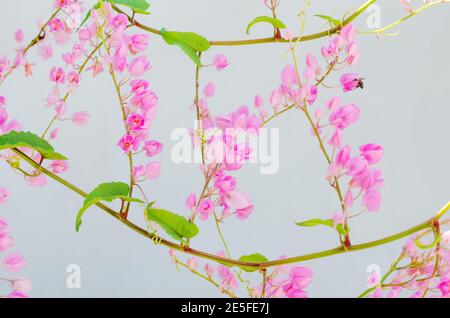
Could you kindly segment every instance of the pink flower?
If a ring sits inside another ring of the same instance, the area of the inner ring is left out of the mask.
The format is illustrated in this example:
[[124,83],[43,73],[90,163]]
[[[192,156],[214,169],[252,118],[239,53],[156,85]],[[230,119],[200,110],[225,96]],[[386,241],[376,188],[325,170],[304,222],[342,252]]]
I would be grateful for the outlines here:
[[248,199],[247,196],[240,192],[240,191],[235,190],[230,192],[225,195],[225,202],[229,208],[236,210],[244,209],[248,208],[251,204]]
[[53,130],[52,130],[50,134],[50,140],[55,140],[57,137],[59,133],[59,129],[57,128]]
[[197,207],[197,198],[195,193],[193,193],[189,195],[186,201],[186,205],[188,208],[188,209],[192,211],[193,210]]
[[8,228],[8,223],[6,219],[2,218],[0,218],[0,233],[1,233],[7,230]]
[[331,111],[332,112],[336,111],[336,110],[340,105],[341,107],[341,101],[339,97],[334,97],[330,99],[326,104],[327,109]]
[[64,84],[65,80],[65,74],[64,70],[60,67],[58,68],[54,67],[51,69],[50,76],[50,80],[53,82],[57,83]]
[[282,70],[281,79],[283,85],[290,86],[296,84],[294,85],[298,85],[298,79],[295,67],[291,64],[289,64]]
[[23,42],[24,38],[24,34],[23,30],[19,29],[15,32],[15,41],[18,42],[18,43]]
[[347,175],[354,177],[366,171],[367,167],[367,162],[364,160],[358,157],[354,158],[352,158],[348,160],[345,166],[347,170]]
[[235,190],[237,185],[237,182],[235,178],[231,176],[230,176],[223,175],[216,179],[214,186],[216,188],[222,193],[228,193]]
[[283,285],[283,290],[286,294],[287,297],[292,298],[307,298],[307,294],[304,290],[309,284],[311,282],[313,274],[312,271],[304,267],[299,266],[292,269],[290,273],[290,278],[287,283]]
[[305,267],[300,266],[292,268],[292,269],[290,273],[290,278],[295,282],[296,286],[302,289],[307,287],[310,283],[312,281],[313,273],[310,269],[309,269]]
[[153,162],[146,165],[146,174],[147,178],[151,180],[159,178],[160,174],[161,166],[159,162]]
[[270,99],[270,103],[273,109],[274,113],[278,113],[278,111],[281,106],[283,101],[283,97],[280,91],[278,90],[274,90],[271,95]]
[[197,257],[193,257],[189,259],[188,258],[187,264],[189,268],[191,271],[195,271],[198,265],[198,259]]
[[8,233],[4,232],[0,232],[0,252],[3,252],[7,250],[13,246],[14,245],[13,240],[13,239]]
[[72,122],[77,125],[82,126],[89,124],[90,116],[91,115],[87,112],[83,111],[81,112],[77,112],[72,115]]
[[164,147],[163,144],[157,141],[147,141],[144,146],[143,148],[146,153],[146,156],[149,157],[153,157],[158,155],[162,152]]
[[251,205],[243,209],[240,209],[236,210],[236,217],[240,220],[245,220],[249,218],[252,213],[254,209],[254,205]]
[[8,298],[14,299],[18,299],[27,298],[29,297],[24,293],[20,291],[16,290],[12,292],[8,295]]
[[122,137],[119,142],[118,145],[124,152],[128,153],[132,151],[132,150],[135,146],[136,141],[134,136],[130,135],[126,135]]
[[50,170],[56,174],[60,174],[65,172],[69,169],[69,165],[67,161],[58,160],[54,160],[50,165]]
[[355,40],[356,34],[356,30],[355,26],[351,23],[349,24],[348,24],[341,29],[340,35],[343,40],[347,43],[354,42]]
[[199,209],[200,219],[204,221],[208,220],[210,216],[212,216],[214,213],[215,205],[213,201],[209,199],[203,199],[200,203]]
[[445,279],[444,277],[438,286],[438,288],[441,292],[443,297],[449,297],[450,295],[450,279]]
[[336,156],[336,157],[335,161],[338,166],[343,167],[346,165],[349,160],[350,160],[352,151],[350,146],[348,145],[346,145],[340,150]]
[[16,291],[20,292],[25,293],[29,292],[32,288],[32,284],[29,280],[25,279],[17,278],[19,279],[14,279],[11,284],[11,288]]
[[126,121],[127,124],[130,130],[137,132],[143,130],[146,122],[144,117],[142,115],[134,113],[129,116],[128,117]]
[[0,204],[3,204],[7,202],[10,195],[10,194],[9,190],[4,188],[0,188]]
[[375,271],[371,273],[367,280],[367,284],[368,288],[372,288],[378,286],[380,282],[381,278],[379,274]]
[[330,115],[329,120],[332,125],[341,130],[346,128],[354,123],[359,120],[360,116],[360,108],[353,104],[348,105],[342,106],[335,111],[335,112]]
[[141,56],[136,58],[130,63],[128,69],[131,75],[135,77],[139,77],[141,76],[151,68],[150,64],[148,60],[145,56]]
[[78,72],[73,71],[67,74],[67,80],[70,86],[75,87],[79,85],[80,81],[80,76]]
[[223,265],[219,265],[218,268],[218,274],[222,281],[221,284],[222,288],[226,289],[227,290],[235,290],[238,286],[238,282],[235,277],[231,270],[227,267]]
[[357,88],[363,88],[362,80],[363,79],[359,78],[358,74],[352,73],[347,73],[343,75],[342,75],[340,79],[341,86],[343,87],[344,92],[348,92],[356,89]]
[[46,186],[47,182],[47,180],[45,176],[41,174],[35,177],[26,177],[25,179],[28,185],[32,187],[38,188]]
[[25,260],[21,255],[17,254],[11,254],[5,258],[3,262],[5,267],[6,272],[14,273],[20,271],[25,265]]
[[130,84],[132,88],[132,92],[137,95],[141,95],[147,92],[147,90],[149,87],[150,86],[148,82],[144,80],[134,80],[130,82]]
[[47,60],[51,58],[53,55],[53,49],[51,45],[49,44],[44,43],[39,46],[39,50],[38,51],[40,56],[43,60]]
[[[441,236],[441,243],[444,248],[450,249],[450,231],[445,231]],[[0,229],[1,231],[1,227]]]
[[382,157],[384,152],[384,148],[382,146],[375,144],[367,144],[360,147],[361,154],[370,165],[372,165],[376,164],[380,161]]
[[380,209],[381,201],[381,196],[380,192],[376,190],[373,190],[366,193],[363,198],[363,205],[367,208],[368,212],[376,212]]
[[229,62],[226,56],[219,54],[220,55],[216,55],[213,59],[213,65],[216,67],[217,71],[220,71],[224,69],[229,66]]
[[145,167],[142,165],[134,167],[133,166],[133,171],[132,173],[134,182],[136,182],[136,183],[141,181],[140,179],[141,177],[145,177],[146,173],[145,171]]
[[129,47],[132,53],[136,54],[140,52],[145,51],[149,43],[149,36],[145,34],[137,34],[139,35],[135,35],[131,36],[129,43]]
[[216,91],[216,87],[214,83],[212,82],[210,82],[204,87],[203,92],[206,97],[210,98],[214,96]]
[[341,146],[343,137],[343,133],[342,130],[336,128],[333,134],[330,139],[329,138],[328,144],[333,146],[334,148],[339,149]]

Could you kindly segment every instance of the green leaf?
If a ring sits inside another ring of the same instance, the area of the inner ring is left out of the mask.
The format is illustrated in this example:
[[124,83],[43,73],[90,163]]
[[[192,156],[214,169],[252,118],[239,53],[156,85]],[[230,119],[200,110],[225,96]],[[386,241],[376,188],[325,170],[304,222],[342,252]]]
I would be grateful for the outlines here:
[[147,207],[147,219],[156,223],[161,226],[164,231],[170,236],[174,239],[178,241],[183,242],[185,238],[190,239],[195,237],[199,233],[199,229],[195,224],[190,222],[184,217],[162,209],[154,209],[151,205]]
[[319,15],[315,15],[315,16],[324,20],[325,20],[331,24],[329,25],[336,26],[341,26],[342,24],[342,22],[341,21],[334,18],[330,16],[324,15],[323,15],[317,14]]
[[161,31],[161,35],[167,44],[171,45],[175,45],[179,47],[191,60],[199,66],[201,66],[201,62],[198,53],[200,52],[204,52],[210,49],[210,44],[208,40],[202,36],[198,34],[191,32],[185,32],[167,31],[164,27]]
[[85,199],[83,206],[79,211],[76,218],[76,231],[78,232],[82,224],[82,218],[87,209],[96,204],[102,201],[111,202],[117,199],[121,199],[123,201],[141,203],[145,203],[138,199],[133,198],[129,197],[130,188],[127,184],[120,182],[112,182],[110,183],[105,183],[101,184],[91,192],[88,195]]
[[13,131],[11,132],[0,136],[0,150],[24,147],[33,149],[40,153],[44,159],[55,160],[67,160],[67,158],[59,153],[55,152],[54,148],[45,140],[34,134],[30,132],[19,132]]
[[150,4],[145,0],[105,0],[112,4],[117,5],[122,5],[127,7],[131,9],[136,13],[143,14],[149,14],[149,12],[147,11],[150,6]]
[[255,24],[262,23],[268,23],[279,29],[285,29],[286,27],[286,25],[280,20],[279,19],[267,16],[261,16],[256,18],[251,22],[250,22],[248,26],[246,31],[248,35],[249,34],[251,29]]
[[334,225],[333,220],[332,220],[313,219],[304,222],[296,223],[298,226],[307,227],[314,227],[320,225],[322,225],[330,227],[334,227]]
[[344,226],[341,225],[343,224],[339,224],[334,228],[334,224],[333,220],[312,219],[304,222],[296,223],[298,226],[305,227],[313,227],[321,225],[325,226],[336,229],[339,233],[343,235],[347,235],[348,233]]
[[[264,256],[258,253],[254,254],[248,255],[245,255],[239,258],[239,261],[243,262],[254,263],[261,263],[268,262],[268,259]],[[249,267],[241,266],[240,267],[240,268],[247,272],[253,272],[257,270],[257,269]]]

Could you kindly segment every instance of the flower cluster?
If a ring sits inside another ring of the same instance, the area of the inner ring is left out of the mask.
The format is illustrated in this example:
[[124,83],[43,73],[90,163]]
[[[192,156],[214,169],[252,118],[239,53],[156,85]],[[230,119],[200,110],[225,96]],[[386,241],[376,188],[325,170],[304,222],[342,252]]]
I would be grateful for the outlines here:
[[[423,297],[435,298],[439,297],[446,298],[450,298],[450,231],[446,231],[435,238],[431,244],[424,244],[422,241],[430,234],[430,230],[425,230],[412,236],[405,245],[402,253],[399,258],[393,265],[387,276],[383,280],[378,273],[372,273],[368,280],[368,286],[370,289],[369,297],[378,298],[397,298],[401,296],[407,296],[413,298],[425,298]],[[390,279],[388,283],[387,278]]]
[[[291,266],[280,266],[274,268],[267,274],[266,285],[264,291],[266,298],[307,298],[308,296],[306,289],[311,282],[313,277],[313,272],[308,268],[301,266],[289,267]],[[263,285],[252,289],[251,294],[255,297],[259,297],[262,295]]]
[[[362,198],[363,211],[375,212],[379,210],[381,202],[380,188],[383,184],[381,171],[375,167],[383,156],[383,147],[372,143],[361,146],[359,155],[352,155],[352,147],[344,143],[344,131],[359,120],[361,113],[360,108],[354,104],[344,104],[339,96],[333,97],[322,107],[315,107],[312,117],[309,112],[318,99],[319,86],[338,65],[354,66],[358,62],[360,54],[356,42],[356,29],[352,24],[348,24],[336,35],[331,38],[326,46],[322,47],[321,54],[327,61],[326,72],[314,54],[307,54],[304,71],[301,75],[299,71],[294,65],[287,65],[283,70],[281,76],[281,85],[272,92],[269,100],[273,110],[273,116],[276,116],[291,108],[298,108],[306,114],[312,125],[312,133],[319,141],[323,152],[329,163],[327,178],[331,185],[338,190],[342,201],[340,205],[344,207],[343,211],[336,212],[333,216],[335,226],[340,224],[344,225],[351,215],[350,210],[354,207],[355,199]],[[344,92],[350,92],[358,88],[364,88],[363,80],[356,73],[346,73],[341,76],[340,83]],[[262,119],[267,121],[268,113],[264,108],[261,97],[257,96],[255,100],[255,106],[259,112]],[[340,183],[347,179],[348,188],[342,189]]]
[[214,116],[209,109],[208,99],[214,96],[216,86],[212,83],[208,83],[203,90],[204,95],[198,102],[198,109],[201,129],[192,133],[194,147],[203,153],[204,163],[201,167],[207,181],[206,190],[199,197],[194,193],[189,195],[186,204],[192,213],[192,220],[198,214],[201,220],[207,221],[219,208],[222,212],[216,217],[220,222],[233,215],[242,220],[247,219],[254,209],[254,205],[247,194],[239,190],[236,178],[231,173],[240,170],[243,166],[252,157],[252,150],[248,137],[258,135],[262,122],[256,115],[252,115],[247,106],[239,107],[236,111],[224,116]]
[[[22,255],[15,253],[7,253],[14,245],[13,239],[10,234],[7,220],[3,218],[0,218],[0,272],[4,271],[9,274],[17,274],[26,264],[24,257]],[[0,289],[0,298],[24,298],[28,297],[27,294],[31,289],[31,282],[26,279],[17,277],[13,278],[2,277],[4,274],[0,274],[0,282],[0,286],[7,284],[10,290],[7,295],[1,295],[2,291]],[[7,202],[9,195],[9,190],[0,187],[0,206]]]
[[[140,78],[151,69],[150,63],[143,53],[149,45],[149,36],[145,34],[131,34],[127,33],[128,19],[125,14],[116,14],[109,3],[105,3],[100,9],[91,11],[92,21],[91,25],[80,30],[79,36],[82,43],[93,42],[96,37],[100,36],[101,49],[106,50],[101,60],[97,60],[91,68],[95,76],[108,67],[112,76],[116,90],[120,98],[120,106],[122,110],[125,133],[118,142],[118,146],[131,158],[135,155],[144,152],[147,158],[154,158],[163,151],[163,145],[158,141],[152,139],[149,133],[156,116],[158,97],[150,88],[150,83]],[[152,162],[144,166],[133,166],[133,177],[135,184],[149,179],[155,179],[159,177],[160,169],[160,162]],[[123,86],[129,82],[129,91],[123,95]],[[117,81],[118,75],[122,76],[123,80]]]

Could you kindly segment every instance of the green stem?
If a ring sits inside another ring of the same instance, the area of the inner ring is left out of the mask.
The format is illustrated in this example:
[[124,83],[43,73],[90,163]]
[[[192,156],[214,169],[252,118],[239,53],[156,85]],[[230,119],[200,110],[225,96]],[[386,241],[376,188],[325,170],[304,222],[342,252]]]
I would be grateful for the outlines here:
[[216,226],[217,229],[220,237],[225,249],[228,258],[231,258],[231,254],[225,239],[220,227],[219,220],[216,213],[214,213],[214,215]]
[[[293,42],[301,42],[310,41],[329,36],[338,32],[342,29],[343,26],[347,25],[352,22],[367,9],[371,5],[378,1],[376,0],[369,0],[359,7],[351,16],[344,20],[341,26],[335,27],[325,31],[313,34],[303,36],[293,39]],[[290,41],[283,39],[279,39],[274,36],[272,37],[255,39],[245,40],[212,41],[209,41],[211,46],[239,46],[260,44],[269,43],[287,43]],[[161,32],[155,28],[147,26],[138,22],[119,8],[113,4],[113,9],[118,12],[127,15],[129,21],[137,27],[145,31],[161,36]]]
[[418,9],[412,12],[408,15],[407,16],[392,23],[386,26],[379,29],[369,31],[361,32],[359,33],[364,34],[373,34],[373,33],[377,34],[381,34],[390,29],[413,17],[419,13],[433,6],[438,4],[442,4],[446,2],[442,0],[438,0],[425,5]]
[[[329,257],[335,255],[343,254],[347,252],[358,251],[380,246],[399,240],[424,229],[432,228],[435,221],[443,217],[450,209],[450,200],[434,217],[420,224],[399,233],[374,241],[352,246],[347,251],[341,247],[310,254],[279,260],[260,263],[246,262],[223,257],[190,248],[189,246],[182,246],[166,240],[161,240],[156,235],[152,234],[127,220],[120,218],[120,214],[101,203],[95,205],[104,211],[132,230],[154,242],[156,240],[162,245],[175,250],[191,255],[219,263],[231,266],[249,267],[257,269],[268,268],[288,264],[298,263],[315,259]],[[21,151],[15,148],[11,150],[38,171],[42,173],[76,193],[85,198],[88,194],[84,191],[38,164]]]
[[[118,98],[121,111],[122,115],[122,120],[125,127],[125,131],[128,135],[128,131],[126,127],[127,114],[125,108],[125,103],[121,91],[120,86],[115,73],[114,68],[112,63],[110,63],[109,68],[109,72],[114,85],[115,90]],[[129,183],[130,191],[129,196],[132,197],[134,189],[133,169],[134,165],[132,152],[130,151],[127,155],[128,160],[129,172]],[[127,219],[131,204],[130,202],[123,204],[122,209],[120,213],[121,218]],[[101,36],[102,40],[101,42],[105,49],[107,53],[111,56],[111,51],[102,34]],[[100,31],[103,32],[103,30]]]
[[[198,134],[200,134],[201,149],[202,163],[204,166],[205,162],[205,144],[203,130],[203,125],[200,110],[199,99],[200,77],[200,70],[201,66],[197,65],[196,64],[195,86],[195,99],[194,103],[196,108],[196,114]],[[201,59],[202,53],[200,53],[202,52],[198,53],[199,59]]]

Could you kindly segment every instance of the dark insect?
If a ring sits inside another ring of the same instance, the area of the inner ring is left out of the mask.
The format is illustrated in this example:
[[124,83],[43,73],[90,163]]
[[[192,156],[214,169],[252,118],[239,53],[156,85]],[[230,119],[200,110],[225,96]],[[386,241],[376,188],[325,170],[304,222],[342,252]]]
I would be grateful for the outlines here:
[[364,89],[365,86],[364,81],[365,79],[363,78],[361,78],[357,80],[358,84],[356,87],[359,88]]

